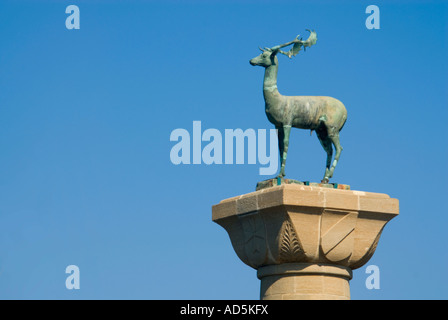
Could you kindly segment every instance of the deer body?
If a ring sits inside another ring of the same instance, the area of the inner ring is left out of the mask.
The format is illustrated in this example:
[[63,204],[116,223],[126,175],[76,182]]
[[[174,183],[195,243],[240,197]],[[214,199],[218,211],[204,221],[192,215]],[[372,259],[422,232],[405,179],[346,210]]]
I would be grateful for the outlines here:
[[335,128],[336,126],[339,131],[347,118],[347,112],[344,105],[338,100],[332,97],[320,96],[284,96],[279,93],[277,86],[278,59],[275,57],[276,64],[266,68],[263,86],[263,93],[265,101],[265,108],[266,114],[270,122],[277,126],[289,125],[296,128],[314,130],[318,129],[321,124],[321,119],[326,117],[326,124]]
[[[281,167],[279,176],[283,177],[285,174],[285,165],[289,143],[290,127],[305,129],[315,130],[320,142],[327,153],[327,163],[324,177],[322,182],[327,183],[332,176],[337,163],[339,159],[342,148],[339,142],[339,132],[344,125],[347,118],[347,112],[345,106],[338,100],[332,97],[320,96],[284,96],[279,93],[277,86],[278,60],[276,54],[280,52],[289,56],[297,54],[300,50],[300,46],[310,46],[315,43],[317,39],[313,31],[310,37],[306,42],[297,39],[289,43],[271,48],[262,49],[263,53],[249,62],[253,65],[257,65],[265,67],[265,74],[263,84],[263,91],[265,103],[265,110],[269,121],[274,124],[278,131]],[[294,43],[295,52],[291,51],[287,53],[281,51],[280,48],[291,44]],[[336,152],[335,158],[332,165],[331,163],[333,152],[332,144],[334,145]]]

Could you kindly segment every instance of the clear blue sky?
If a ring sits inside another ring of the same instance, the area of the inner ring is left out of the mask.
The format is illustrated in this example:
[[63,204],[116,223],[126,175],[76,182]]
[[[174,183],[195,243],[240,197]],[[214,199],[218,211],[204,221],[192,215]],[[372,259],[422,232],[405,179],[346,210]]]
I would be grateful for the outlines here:
[[[226,198],[254,191],[256,182],[268,178],[258,175],[259,165],[173,165],[170,160],[170,132],[178,127],[191,131],[193,120],[200,120],[204,129],[272,129],[265,115],[262,94],[263,69],[250,66],[248,61],[259,53],[258,46],[271,46],[292,40],[298,33],[306,35],[305,28],[317,30],[318,44],[291,60],[280,56],[278,87],[284,95],[327,95],[340,99],[348,109],[348,121],[340,135],[344,150],[333,181],[352,185],[352,189],[385,193],[400,200],[400,215],[386,226],[376,252],[368,264],[376,264],[381,270],[381,290],[366,290],[365,266],[355,271],[351,286],[352,299],[448,299],[447,209],[448,29],[448,2],[442,1],[363,1],[241,1],[0,1],[0,299],[259,299],[259,282],[254,271],[237,259],[225,230],[211,221],[211,206]],[[307,131],[292,130],[286,175],[294,179],[320,181],[326,157],[316,138]],[[81,290],[65,289],[65,268],[74,263],[81,270]],[[372,3],[378,5],[381,11],[380,30],[367,30],[365,8]],[[71,4],[80,6],[81,30],[67,30],[65,7]]]

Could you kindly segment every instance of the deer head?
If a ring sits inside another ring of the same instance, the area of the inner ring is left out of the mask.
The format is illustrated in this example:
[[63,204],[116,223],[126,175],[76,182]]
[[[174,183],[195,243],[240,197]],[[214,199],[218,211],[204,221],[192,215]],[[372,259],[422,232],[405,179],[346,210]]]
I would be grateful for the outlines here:
[[[254,66],[258,66],[267,67],[277,64],[277,60],[276,56],[278,52],[291,58],[296,55],[300,52],[302,47],[305,49],[315,44],[317,40],[317,36],[316,32],[308,29],[306,30],[310,32],[310,35],[308,39],[304,41],[300,38],[299,40],[300,34],[294,40],[281,45],[278,45],[271,48],[259,48],[262,52],[260,55],[250,60],[250,64]],[[293,43],[293,48],[286,52],[279,49],[292,45]]]

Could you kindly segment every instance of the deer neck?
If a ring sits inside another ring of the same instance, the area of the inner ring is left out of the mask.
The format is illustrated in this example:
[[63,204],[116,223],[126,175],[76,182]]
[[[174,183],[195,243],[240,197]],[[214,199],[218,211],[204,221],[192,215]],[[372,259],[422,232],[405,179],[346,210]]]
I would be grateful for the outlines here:
[[280,93],[278,91],[277,85],[278,63],[277,63],[267,67],[266,66],[263,87],[263,91],[267,109],[271,107],[273,105],[275,105],[275,101],[280,97]]

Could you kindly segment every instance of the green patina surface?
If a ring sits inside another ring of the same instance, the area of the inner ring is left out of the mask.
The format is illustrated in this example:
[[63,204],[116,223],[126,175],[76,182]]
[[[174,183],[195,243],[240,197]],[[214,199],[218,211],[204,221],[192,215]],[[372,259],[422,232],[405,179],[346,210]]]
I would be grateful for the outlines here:
[[[263,84],[263,91],[265,103],[265,110],[268,120],[278,129],[278,142],[280,158],[280,171],[278,177],[282,179],[285,175],[285,165],[288,151],[291,128],[314,130],[327,156],[325,171],[321,184],[328,184],[329,180],[333,175],[336,166],[339,160],[342,149],[339,139],[339,134],[347,119],[347,111],[344,105],[337,99],[325,96],[284,96],[279,93],[277,86],[278,60],[277,55],[282,54],[290,58],[296,56],[300,51],[315,44],[317,40],[317,32],[308,30],[310,34],[309,38],[304,41],[298,36],[292,41],[269,48],[261,49],[262,53],[249,61],[251,65],[265,67],[265,74]],[[280,49],[291,45],[292,49],[286,52]],[[335,152],[333,159],[333,147]]]

